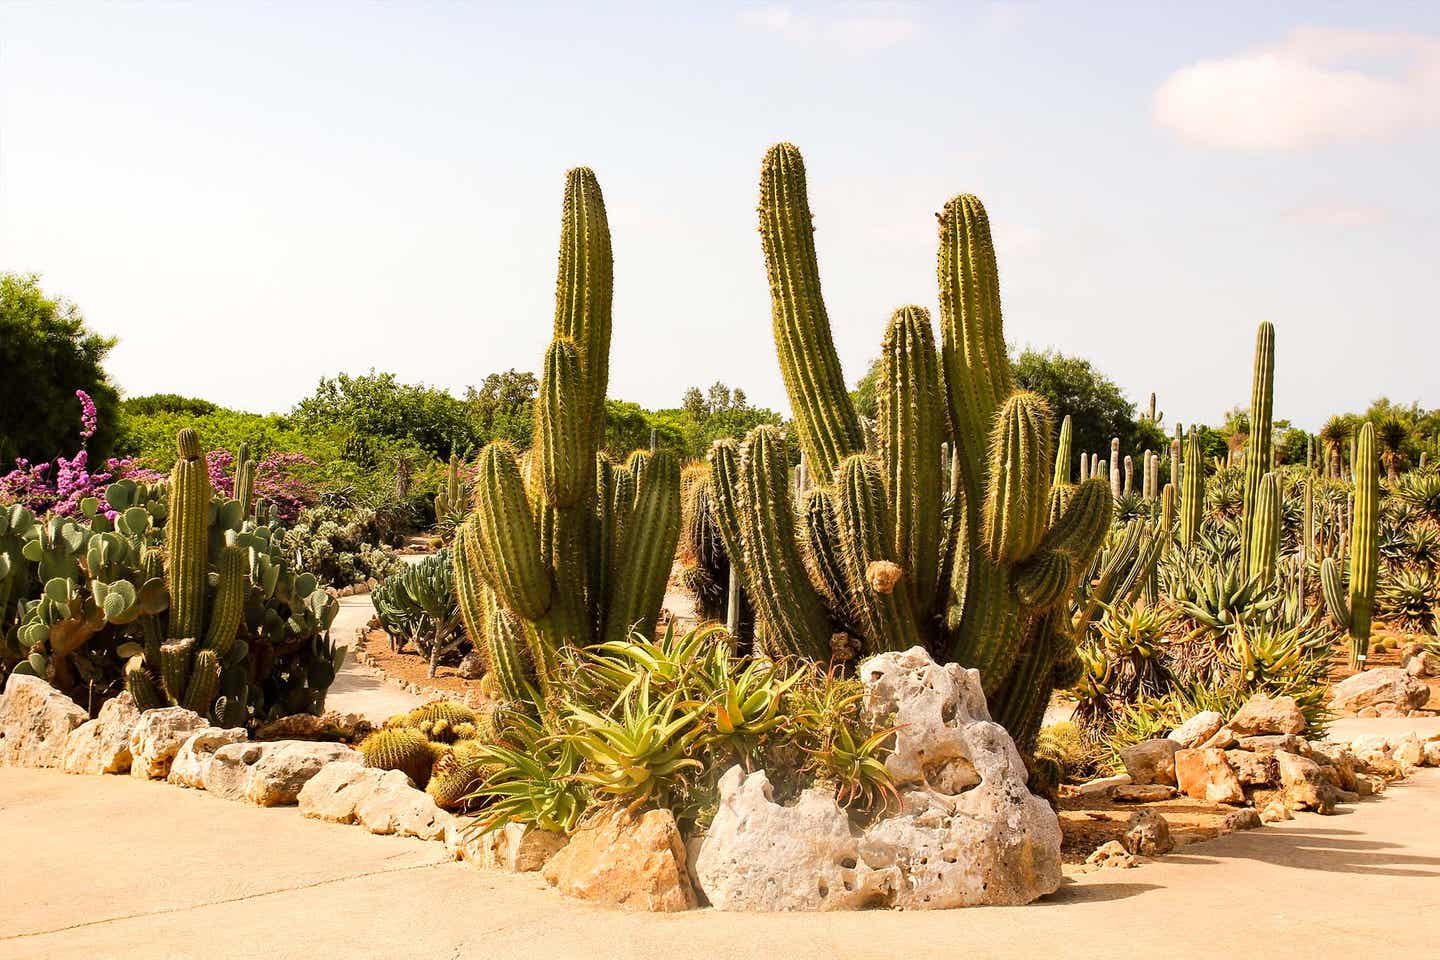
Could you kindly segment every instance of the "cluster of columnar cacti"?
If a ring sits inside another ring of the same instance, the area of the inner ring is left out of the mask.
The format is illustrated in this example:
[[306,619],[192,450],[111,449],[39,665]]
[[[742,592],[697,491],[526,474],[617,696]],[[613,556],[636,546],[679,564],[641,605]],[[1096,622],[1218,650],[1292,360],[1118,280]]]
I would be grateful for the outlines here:
[[1326,605],[1337,622],[1348,631],[1350,639],[1352,668],[1363,668],[1368,652],[1379,567],[1379,548],[1378,544],[1380,483],[1373,425],[1367,421],[1360,429],[1352,459],[1354,484],[1353,507],[1350,530],[1350,558],[1348,596],[1334,557],[1326,557],[1321,566],[1321,582]]
[[[215,498],[197,435],[186,429],[177,438],[178,457],[164,493],[121,480],[105,490],[105,511],[98,500],[82,503],[83,520],[52,516],[39,523],[18,506],[5,509],[0,544],[10,575],[4,581],[24,594],[38,586],[39,597],[2,610],[20,622],[0,655],[18,660],[13,669],[44,676],[67,693],[82,685],[103,697],[125,686],[142,708],[180,704],[227,726],[319,709],[344,652],[335,650],[325,635],[337,606],[309,574],[295,574],[283,557],[278,532],[245,511],[242,500]],[[237,493],[253,502],[253,462],[242,448],[234,480]],[[14,546],[21,565],[10,562]]]
[[[1042,397],[1015,389],[1002,330],[998,277],[986,211],[974,196],[951,199],[940,216],[939,285],[942,335],[937,349],[928,312],[919,306],[901,307],[889,320],[882,346],[874,443],[870,445],[844,385],[820,286],[803,162],[795,146],[781,143],[768,152],[761,174],[760,230],[770,284],[776,351],[794,414],[794,434],[814,483],[798,505],[791,500],[788,441],[775,427],[756,427],[741,444],[719,441],[710,454],[717,520],[732,564],[756,607],[759,644],[768,652],[829,660],[834,650],[884,651],[923,645],[946,658],[979,668],[994,711],[1024,745],[1034,738],[1046,700],[1075,653],[1062,607],[1102,543],[1110,522],[1111,495],[1104,479],[1068,484],[1068,433],[1055,457],[1055,417]],[[942,445],[949,441],[955,466],[953,520],[944,520]]]
[[633,630],[649,636],[655,627],[681,524],[679,464],[669,452],[636,451],[621,465],[602,454],[611,321],[613,263],[608,225],[599,185],[590,169],[578,168],[567,174],[553,339],[547,351],[535,415],[534,446],[522,455],[503,442],[492,443],[481,452],[474,482],[474,511],[458,530],[453,551],[455,590],[464,622],[502,696],[519,701],[547,691],[549,667],[562,647],[625,639]]

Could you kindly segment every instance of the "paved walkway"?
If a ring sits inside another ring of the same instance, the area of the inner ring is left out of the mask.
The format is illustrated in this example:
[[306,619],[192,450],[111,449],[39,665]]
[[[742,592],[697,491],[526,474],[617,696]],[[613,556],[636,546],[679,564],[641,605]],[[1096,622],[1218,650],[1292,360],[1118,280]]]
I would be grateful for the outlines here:
[[[326,696],[326,709],[344,713],[354,713],[378,725],[395,714],[410,710],[424,702],[425,698],[408,693],[386,681],[382,672],[374,668],[361,665],[348,655]],[[368,623],[375,612],[369,594],[339,598],[340,609],[331,628],[331,635],[337,644],[353,647],[356,630]]]
[[1421,770],[1411,781],[1331,818],[1301,813],[1295,821],[1224,837],[1131,870],[1106,870],[1068,880],[1057,894],[1029,907],[940,912],[785,915],[722,914],[708,909],[670,916],[632,915],[563,900],[535,876],[486,872],[444,860],[441,844],[369,835],[359,829],[304,820],[294,809],[260,809],[129,777],[77,778],[50,771],[0,769],[0,837],[5,837],[5,910],[0,956],[12,960],[35,958],[452,958],[788,958],[1068,958],[1142,956],[1225,958],[1266,955],[1300,958],[1433,956],[1440,922],[1440,770]]

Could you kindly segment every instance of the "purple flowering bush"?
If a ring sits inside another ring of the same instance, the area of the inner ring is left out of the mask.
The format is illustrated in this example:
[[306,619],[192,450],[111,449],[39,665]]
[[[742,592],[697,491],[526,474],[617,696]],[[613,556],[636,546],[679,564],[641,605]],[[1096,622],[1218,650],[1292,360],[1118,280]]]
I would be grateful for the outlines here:
[[16,458],[14,469],[0,477],[0,503],[20,503],[37,516],[51,513],[67,516],[77,516],[83,499],[93,496],[103,500],[104,488],[113,481],[125,477],[142,483],[163,479],[163,474],[136,466],[131,458],[108,458],[99,470],[92,472],[84,445],[95,434],[98,424],[95,405],[84,390],[76,390],[81,406],[81,449],[71,457],[58,456],[53,462],[33,464],[23,458]]
[[[303,508],[316,502],[318,494],[311,484],[295,474],[295,470],[315,466],[315,461],[302,454],[276,452],[256,462],[254,491],[256,498],[271,502],[278,520],[287,525],[294,523]],[[212,486],[216,492],[226,497],[234,496],[233,455],[229,450],[213,450],[206,454],[207,469]]]

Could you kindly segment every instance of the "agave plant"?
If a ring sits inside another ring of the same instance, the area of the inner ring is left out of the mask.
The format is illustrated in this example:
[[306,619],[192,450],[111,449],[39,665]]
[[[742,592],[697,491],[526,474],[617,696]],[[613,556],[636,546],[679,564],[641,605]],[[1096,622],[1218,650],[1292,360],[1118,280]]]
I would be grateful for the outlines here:
[[1440,564],[1440,531],[1428,524],[1415,524],[1406,529],[1404,537],[1404,555],[1408,563],[1427,571],[1434,571]]
[[1265,613],[1281,602],[1281,592],[1273,585],[1266,587],[1258,576],[1242,579],[1238,563],[1213,562],[1207,563],[1174,565],[1170,567],[1169,596],[1180,612],[1196,624],[1191,637],[1215,637],[1232,628],[1241,621]]
[[466,828],[471,835],[487,833],[510,822],[531,824],[540,829],[569,834],[578,825],[589,801],[589,790],[577,778],[583,758],[570,741],[553,735],[539,719],[515,713],[507,715],[509,720],[494,742],[482,742],[476,748],[474,758],[477,763],[488,765],[492,771],[464,801],[484,805],[482,812]]
[[1109,608],[1096,626],[1111,664],[1109,672],[1111,693],[1127,700],[1156,696],[1168,690],[1172,679],[1165,663],[1165,650],[1168,643],[1168,635],[1177,618],[1174,612],[1141,599],[1132,603],[1119,603]]
[[1436,629],[1436,607],[1440,605],[1440,582],[1432,571],[1420,569],[1400,569],[1383,579],[1378,590],[1378,604],[1381,615],[1394,626],[1408,633],[1433,633]]
[[1413,471],[1404,475],[1396,486],[1394,496],[1395,500],[1412,508],[1419,514],[1434,522],[1440,523],[1440,473],[1432,469],[1424,471]]

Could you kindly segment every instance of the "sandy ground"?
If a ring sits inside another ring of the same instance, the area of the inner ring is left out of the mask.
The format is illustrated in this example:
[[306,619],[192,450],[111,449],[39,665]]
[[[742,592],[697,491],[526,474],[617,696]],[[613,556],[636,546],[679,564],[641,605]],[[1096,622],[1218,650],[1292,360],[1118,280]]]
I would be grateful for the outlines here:
[[[412,709],[426,699],[407,693],[388,681],[380,670],[358,664],[352,657],[348,657],[326,695],[326,709],[359,715],[378,725],[394,714]],[[353,646],[356,630],[366,624],[375,613],[369,594],[339,598],[340,610],[330,632],[337,644]]]
[[1440,881],[1440,770],[1423,770],[1411,781],[1331,818],[1301,813],[1297,820],[1194,845],[1133,870],[1106,870],[1069,878],[1058,893],[1030,906],[926,913],[747,915],[704,910],[669,916],[632,915],[563,900],[534,876],[485,872],[444,860],[441,844],[369,835],[359,829],[304,820],[292,809],[260,809],[130,777],[77,778],[50,771],[0,769],[0,836],[6,837],[6,918],[0,952],[7,960],[34,958],[318,958],[465,957],[687,958],[974,957],[1235,957],[1263,952],[1290,957],[1412,957],[1432,955],[1440,924],[1435,912]]

